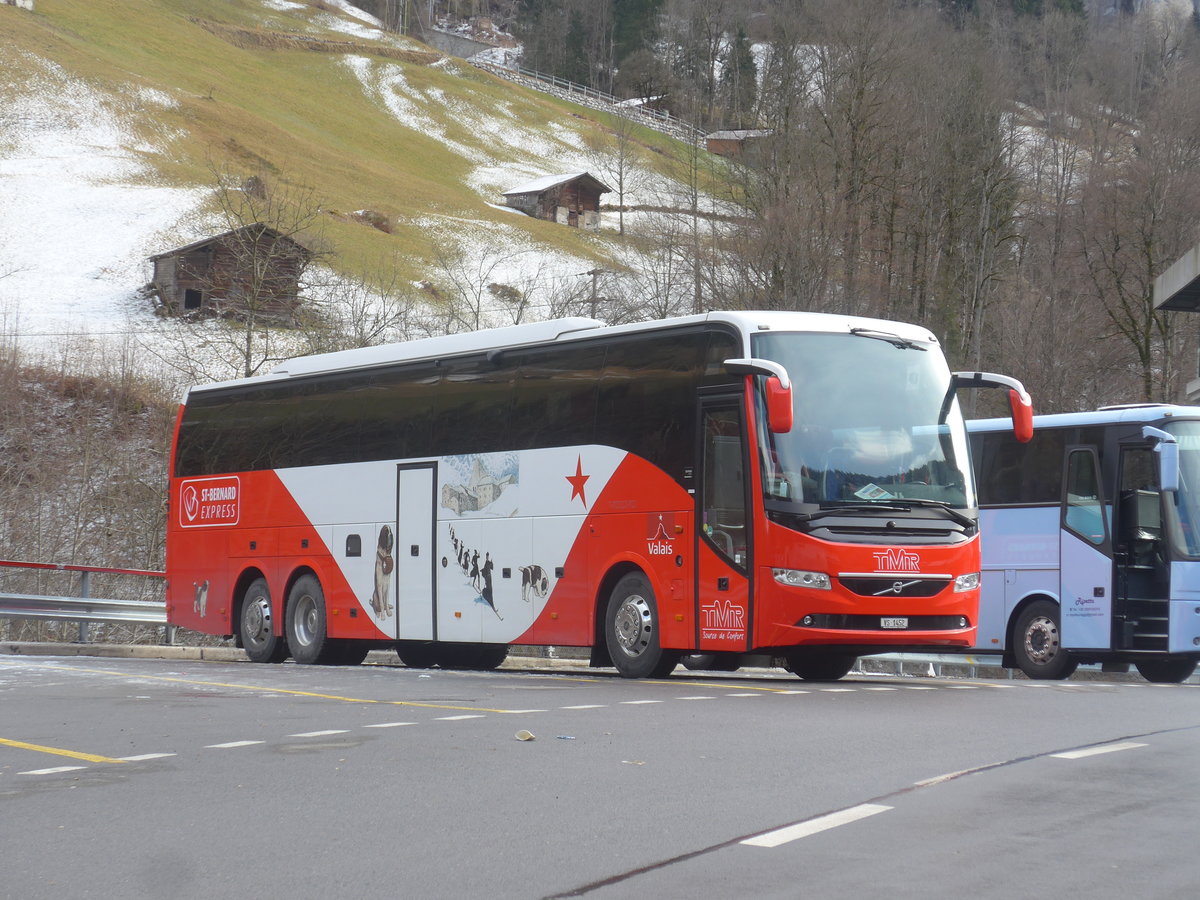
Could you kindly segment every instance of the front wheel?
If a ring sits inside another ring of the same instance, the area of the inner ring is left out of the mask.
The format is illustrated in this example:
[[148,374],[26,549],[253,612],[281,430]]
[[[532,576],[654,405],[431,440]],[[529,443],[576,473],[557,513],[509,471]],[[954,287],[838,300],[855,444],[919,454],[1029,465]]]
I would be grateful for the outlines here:
[[640,572],[631,572],[620,579],[614,588],[608,602],[605,619],[605,638],[610,657],[621,676],[629,678],[662,677],[669,675],[679,661],[680,653],[673,651],[665,651],[661,648],[660,625],[654,594],[648,579]]
[[321,584],[314,575],[308,574],[298,579],[289,593],[285,622],[288,645],[296,662],[302,664],[326,664],[333,661],[337,648],[327,635],[327,616]]
[[1137,669],[1144,679],[1152,683],[1177,684],[1187,680],[1195,670],[1198,661],[1192,658],[1170,658],[1144,660],[1134,663]]
[[1058,680],[1067,678],[1076,670],[1078,663],[1062,645],[1059,607],[1049,600],[1038,600],[1026,607],[1016,620],[1014,629],[1013,652],[1019,667],[1028,678],[1042,680]]
[[786,655],[787,668],[804,681],[837,681],[847,674],[857,661],[857,656],[845,653],[810,650],[798,650]]
[[250,661],[258,663],[281,663],[288,655],[288,646],[283,636],[274,634],[272,606],[268,585],[264,578],[259,578],[250,584],[243,598],[239,618],[239,632],[243,647]]

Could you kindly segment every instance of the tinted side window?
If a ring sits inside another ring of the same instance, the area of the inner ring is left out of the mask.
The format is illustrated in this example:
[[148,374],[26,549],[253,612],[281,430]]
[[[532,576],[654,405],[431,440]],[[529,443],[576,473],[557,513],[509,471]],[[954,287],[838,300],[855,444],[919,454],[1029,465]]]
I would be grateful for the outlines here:
[[446,455],[491,452],[511,449],[510,429],[513,387],[517,370],[506,360],[491,362],[481,356],[469,359],[446,361],[441,368],[441,378],[436,390],[437,397],[431,446],[423,455]]
[[512,413],[513,450],[594,443],[597,382],[604,362],[605,350],[600,346],[574,348],[538,348],[505,353],[518,368]]
[[972,436],[972,456],[976,474],[980,504],[985,506],[1012,504],[1056,504],[1060,503],[1063,460],[1066,434],[1063,430],[1037,430],[1029,444],[1020,444],[1009,431],[981,433]]
[[612,445],[640,455],[678,478],[692,456],[695,424],[695,391],[706,335],[696,332],[670,335],[632,336],[627,340],[609,345],[604,369],[598,385],[596,443]]

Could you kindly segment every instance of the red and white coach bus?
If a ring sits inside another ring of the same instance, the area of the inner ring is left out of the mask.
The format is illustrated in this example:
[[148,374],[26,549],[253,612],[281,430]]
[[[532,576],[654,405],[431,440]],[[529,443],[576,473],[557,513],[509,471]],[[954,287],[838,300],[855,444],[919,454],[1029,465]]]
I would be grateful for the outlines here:
[[932,333],[912,325],[831,315],[744,311],[611,327],[590,319],[565,319],[290,360],[263,377],[191,388],[180,412],[174,444],[167,554],[169,622],[181,627],[237,638],[253,661],[355,664],[372,648],[393,645],[406,665],[487,668],[501,664],[511,644],[592,647],[592,660],[630,677],[664,676],[685,653],[766,654],[784,658],[800,678],[839,679],[861,654],[886,650],[971,647],[975,641],[980,562],[976,501],[957,386],[1008,386],[1016,423],[1029,423],[1028,398],[1017,381],[983,373],[953,376]]

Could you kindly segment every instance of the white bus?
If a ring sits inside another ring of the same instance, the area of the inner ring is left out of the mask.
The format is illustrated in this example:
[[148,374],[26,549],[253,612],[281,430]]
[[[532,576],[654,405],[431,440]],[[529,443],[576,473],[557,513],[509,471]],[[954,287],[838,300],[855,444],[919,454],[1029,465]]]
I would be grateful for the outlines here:
[[1106,671],[1127,671],[1131,662],[1149,682],[1177,683],[1188,679],[1200,658],[1200,407],[1141,405],[1103,408],[1092,412],[1036,416],[1033,441],[1017,444],[1007,418],[968,422],[981,511],[982,592],[975,653],[1002,652],[1004,666],[1018,667],[1032,679],[1068,678],[1080,663],[1100,663]]

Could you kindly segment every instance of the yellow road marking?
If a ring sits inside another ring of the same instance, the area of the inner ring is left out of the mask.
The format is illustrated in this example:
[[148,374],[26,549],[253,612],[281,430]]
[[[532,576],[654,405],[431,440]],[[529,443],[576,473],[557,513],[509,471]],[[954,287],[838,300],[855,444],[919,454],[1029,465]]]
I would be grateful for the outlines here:
[[250,685],[198,680],[174,677],[77,667],[43,665],[39,668],[142,679],[198,686],[207,686],[238,690],[247,690],[345,702],[349,703],[391,705],[476,712],[509,713],[527,711],[411,701],[381,700],[349,697],[259,685]]
[[125,760],[98,755],[28,743],[8,739],[0,738],[0,745],[67,757],[90,762],[102,763],[123,764]]

